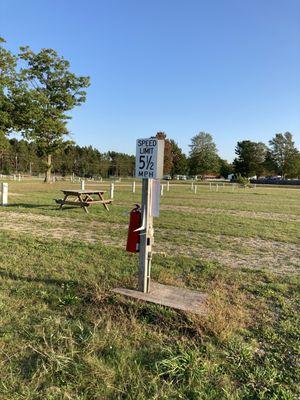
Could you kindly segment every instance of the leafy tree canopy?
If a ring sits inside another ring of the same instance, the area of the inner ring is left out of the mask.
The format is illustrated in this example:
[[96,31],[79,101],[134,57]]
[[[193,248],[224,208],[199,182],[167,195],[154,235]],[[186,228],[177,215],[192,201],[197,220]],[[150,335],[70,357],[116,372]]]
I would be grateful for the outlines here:
[[171,176],[178,175],[184,175],[186,174],[188,170],[187,159],[181,148],[180,149],[178,145],[172,138],[170,141],[171,144],[172,162]]
[[295,146],[291,132],[286,132],[283,134],[278,132],[273,139],[269,141],[270,149],[270,155],[273,162],[276,168],[278,173],[284,178],[287,176],[293,177],[298,175],[298,166],[297,168],[299,157],[300,157],[299,152]]
[[0,147],[4,142],[4,135],[10,132],[13,128],[13,121],[12,117],[13,105],[10,98],[16,79],[16,74],[15,70],[16,64],[16,57],[9,51],[4,47],[5,40],[0,37]]
[[71,117],[66,113],[86,101],[86,92],[84,89],[89,86],[89,77],[77,76],[69,70],[70,66],[69,62],[57,54],[57,52],[51,49],[43,49],[37,53],[33,52],[29,47],[21,47],[19,56],[26,66],[22,68],[19,75],[19,80],[26,89],[18,92],[14,95],[15,111],[14,119],[17,130],[21,131],[26,138],[35,142],[39,148],[40,152],[48,156],[46,176],[47,181],[50,181],[51,165],[51,156],[62,146],[65,136],[69,133],[67,127],[67,122]]
[[238,157],[234,160],[233,165],[234,163],[236,173],[237,173],[244,177],[250,177],[254,175],[260,176],[264,169],[264,163],[266,158],[267,148],[265,144],[260,142],[253,142],[249,140],[238,141],[235,152]]
[[219,166],[219,157],[217,153],[217,149],[211,134],[203,132],[201,132],[195,136],[191,139],[189,164],[190,168],[190,173],[194,175],[203,175],[207,173],[211,173],[218,172]]

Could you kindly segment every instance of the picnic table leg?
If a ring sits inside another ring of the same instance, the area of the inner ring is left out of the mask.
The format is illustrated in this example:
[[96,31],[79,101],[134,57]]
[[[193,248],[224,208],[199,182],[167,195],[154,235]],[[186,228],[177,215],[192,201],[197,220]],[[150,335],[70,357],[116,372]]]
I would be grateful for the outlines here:
[[100,191],[98,194],[102,202],[103,200],[103,203],[102,203],[106,210],[109,211],[109,209],[106,203],[105,202],[105,201],[101,193]]
[[79,201],[81,205],[81,206],[87,214],[89,213],[87,207],[83,204],[83,200],[80,194],[78,196]]
[[61,210],[64,204],[67,199],[68,195],[65,195],[63,200],[59,208]]

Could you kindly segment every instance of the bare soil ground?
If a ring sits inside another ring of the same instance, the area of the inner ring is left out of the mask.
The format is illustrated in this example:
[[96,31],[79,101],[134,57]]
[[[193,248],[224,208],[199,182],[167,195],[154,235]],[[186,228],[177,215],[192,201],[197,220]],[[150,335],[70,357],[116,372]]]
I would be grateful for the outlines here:
[[281,221],[296,221],[300,222],[300,215],[286,214],[277,213],[271,212],[245,211],[237,210],[219,209],[213,208],[205,208],[201,209],[194,207],[187,206],[167,205],[162,205],[161,210],[177,211],[192,214],[226,214],[236,216],[241,216],[253,218],[259,218],[276,220]]
[[[300,248],[297,244],[287,243],[257,238],[242,238],[223,235],[205,234],[206,243],[203,243],[204,233],[193,232],[192,238],[190,232],[158,228],[155,232],[160,236],[154,247],[155,252],[164,255],[182,255],[216,261],[232,267],[242,267],[258,269],[266,268],[278,273],[294,273],[300,268]],[[38,214],[21,213],[8,211],[0,213],[0,225],[2,230],[21,233],[39,238],[74,240],[92,243],[99,241],[105,244],[124,248],[127,228],[126,224],[106,223],[98,221],[75,221],[71,218],[55,217]],[[214,244],[210,249],[207,245],[207,239]],[[217,210],[206,209],[202,212],[211,213]],[[240,215],[251,214],[247,212],[236,212]],[[169,240],[176,235],[176,241]],[[222,210],[230,214],[232,210]],[[167,210],[169,206],[163,206]]]

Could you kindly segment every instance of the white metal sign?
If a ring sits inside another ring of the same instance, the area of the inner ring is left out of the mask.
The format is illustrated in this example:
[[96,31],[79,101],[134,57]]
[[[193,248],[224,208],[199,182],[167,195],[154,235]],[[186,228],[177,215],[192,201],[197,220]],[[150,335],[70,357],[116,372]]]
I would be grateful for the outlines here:
[[145,139],[138,139],[136,145],[136,178],[153,179],[161,179],[163,176],[163,170],[164,148],[164,140],[159,140],[155,138],[149,138]]

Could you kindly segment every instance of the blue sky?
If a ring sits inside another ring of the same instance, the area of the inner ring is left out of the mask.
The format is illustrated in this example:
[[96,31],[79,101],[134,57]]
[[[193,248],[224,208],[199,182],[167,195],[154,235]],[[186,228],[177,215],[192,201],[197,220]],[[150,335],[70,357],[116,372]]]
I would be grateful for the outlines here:
[[159,129],[165,131],[169,137],[175,139],[184,151],[188,152],[191,137],[200,131],[206,131],[213,135],[221,157],[233,160],[236,141],[246,139],[266,142],[277,132],[291,131],[299,147],[300,145],[300,0],[184,0],[85,0],[0,0],[0,35],[7,39],[7,47],[16,52],[19,45],[28,45],[37,51],[44,46],[53,48],[70,61],[73,72],[92,77],[86,104],[74,110],[70,128],[74,140],[81,145],[93,145],[101,151],[113,150],[134,153],[136,138],[154,135]]

